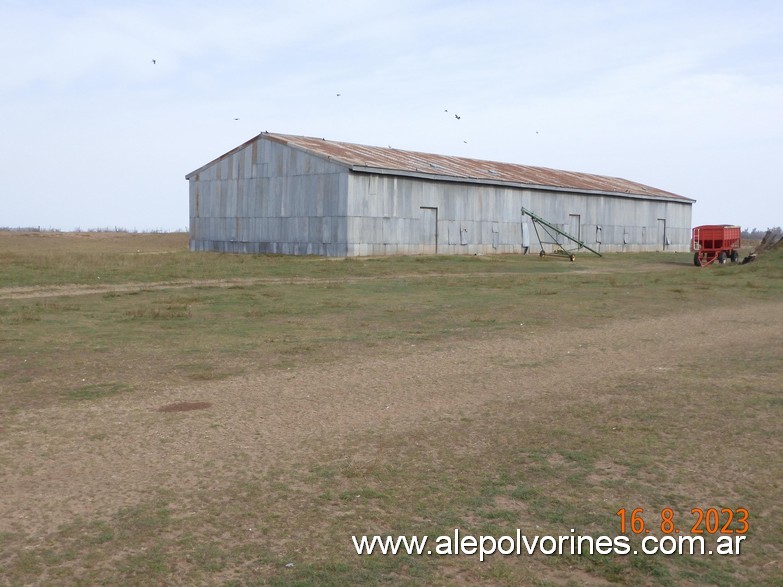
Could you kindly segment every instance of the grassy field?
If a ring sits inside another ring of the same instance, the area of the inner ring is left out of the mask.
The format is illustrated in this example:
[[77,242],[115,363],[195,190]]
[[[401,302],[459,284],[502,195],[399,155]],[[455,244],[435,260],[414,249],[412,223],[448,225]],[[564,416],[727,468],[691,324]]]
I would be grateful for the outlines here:
[[[340,260],[189,253],[183,234],[63,233],[0,233],[0,543],[0,584],[124,584],[331,585],[364,584],[602,585],[783,585],[782,431],[783,251],[772,251],[750,265],[694,268],[688,254],[580,255],[576,262],[530,256],[472,257],[414,257]],[[747,508],[751,517],[741,556],[526,555],[518,556],[357,556],[351,535],[484,535],[620,535],[619,509],[645,508],[644,521],[659,536],[662,510],[668,506],[685,534],[695,522],[692,508]]]

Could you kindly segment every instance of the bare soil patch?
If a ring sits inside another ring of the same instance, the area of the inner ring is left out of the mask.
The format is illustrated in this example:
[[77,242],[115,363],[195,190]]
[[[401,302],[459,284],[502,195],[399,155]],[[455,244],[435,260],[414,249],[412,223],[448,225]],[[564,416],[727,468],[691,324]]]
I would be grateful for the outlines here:
[[211,407],[213,403],[207,402],[177,402],[165,405],[158,408],[157,411],[162,412],[182,412],[206,409]]

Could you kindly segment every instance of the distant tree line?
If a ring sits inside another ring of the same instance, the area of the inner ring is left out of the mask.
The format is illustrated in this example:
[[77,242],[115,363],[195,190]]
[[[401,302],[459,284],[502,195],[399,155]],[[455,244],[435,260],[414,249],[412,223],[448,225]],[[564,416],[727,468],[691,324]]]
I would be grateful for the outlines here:
[[755,228],[751,229],[743,229],[741,232],[741,238],[745,239],[754,240],[761,240],[765,235],[768,231],[772,231],[780,235],[783,231],[779,226],[777,227],[762,229]]
[[187,227],[172,230],[159,228],[139,230],[135,228],[131,229],[116,226],[114,227],[103,227],[82,229],[81,227],[76,227],[71,230],[39,226],[17,227],[0,226],[0,231],[48,233],[73,232],[80,233],[80,232],[99,233],[109,232],[139,234],[160,234],[184,232],[189,232]]

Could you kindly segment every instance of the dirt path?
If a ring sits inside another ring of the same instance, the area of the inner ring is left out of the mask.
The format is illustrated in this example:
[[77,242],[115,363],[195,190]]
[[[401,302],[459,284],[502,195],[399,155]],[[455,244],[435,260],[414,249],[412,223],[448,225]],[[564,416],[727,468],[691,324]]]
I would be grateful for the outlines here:
[[[519,272],[488,271],[460,273],[448,272],[396,273],[388,275],[381,274],[369,276],[280,277],[259,277],[224,279],[190,279],[150,282],[125,282],[121,284],[82,284],[22,286],[0,287],[0,300],[32,299],[65,296],[82,296],[99,294],[186,289],[196,287],[207,287],[220,288],[283,284],[302,285],[318,283],[328,284],[335,283],[348,284],[368,281],[449,278],[457,279],[524,275]],[[577,275],[605,274],[618,270],[611,267],[578,270]],[[670,270],[673,266],[657,265],[652,270],[663,271]],[[551,274],[561,274],[554,268]],[[623,268],[623,272],[629,272],[628,268]],[[539,271],[537,275],[548,273]],[[651,267],[645,266],[648,271]]]
[[[694,357],[694,348],[705,357],[729,342],[740,346],[765,337],[779,345],[783,326],[783,302],[768,302],[727,312],[714,310],[653,320],[612,321],[602,330],[568,330],[540,333],[521,324],[518,333],[464,343],[391,347],[363,356],[346,357],[344,362],[178,387],[166,388],[151,382],[148,389],[101,400],[60,404],[10,415],[0,433],[0,488],[0,531],[18,531],[35,536],[49,532],[76,516],[109,515],[120,507],[134,504],[155,488],[218,490],[233,477],[221,473],[238,466],[263,471],[270,467],[300,467],[313,458],[308,447],[321,443],[338,446],[353,434],[376,430],[404,431],[420,424],[458,417],[491,403],[533,407],[539,402],[566,401],[575,394],[583,394],[632,373],[657,374],[665,385],[666,369],[684,356]],[[211,402],[210,409],[162,414],[157,408],[179,400]],[[701,339],[706,324],[710,324],[710,347],[704,347]],[[357,449],[351,458],[367,458]]]
[[64,296],[82,296],[98,294],[186,289],[197,287],[223,288],[281,284],[302,285],[321,283],[325,284],[336,283],[344,284],[388,279],[403,280],[422,278],[465,278],[487,276],[501,276],[518,275],[518,273],[504,272],[493,272],[491,273],[420,273],[366,276],[310,277],[267,277],[224,279],[195,279],[154,282],[134,282],[118,284],[94,285],[67,285],[25,286],[0,288],[0,300],[31,299]]
[[10,287],[0,288],[0,300],[28,299],[65,296],[81,296],[98,294],[135,292],[147,290],[153,291],[199,287],[217,287],[248,286],[269,283],[307,283],[313,280],[309,278],[240,278],[236,279],[219,279],[183,280],[160,282],[135,282],[119,284],[93,285],[77,285],[71,284],[59,286],[55,285]]

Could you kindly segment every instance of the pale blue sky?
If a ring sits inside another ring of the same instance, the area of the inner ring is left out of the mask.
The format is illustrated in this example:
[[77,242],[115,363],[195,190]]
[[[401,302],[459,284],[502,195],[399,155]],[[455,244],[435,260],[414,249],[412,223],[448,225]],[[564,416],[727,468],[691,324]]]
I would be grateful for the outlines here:
[[783,150],[783,1],[593,1],[431,0],[349,1],[261,0],[119,2],[0,0],[0,226],[39,226],[71,230],[75,228],[183,229],[188,222],[186,174],[264,130],[344,141],[617,176],[647,184],[695,199],[693,223],[738,223],[747,228],[783,225],[783,188],[779,179]]

